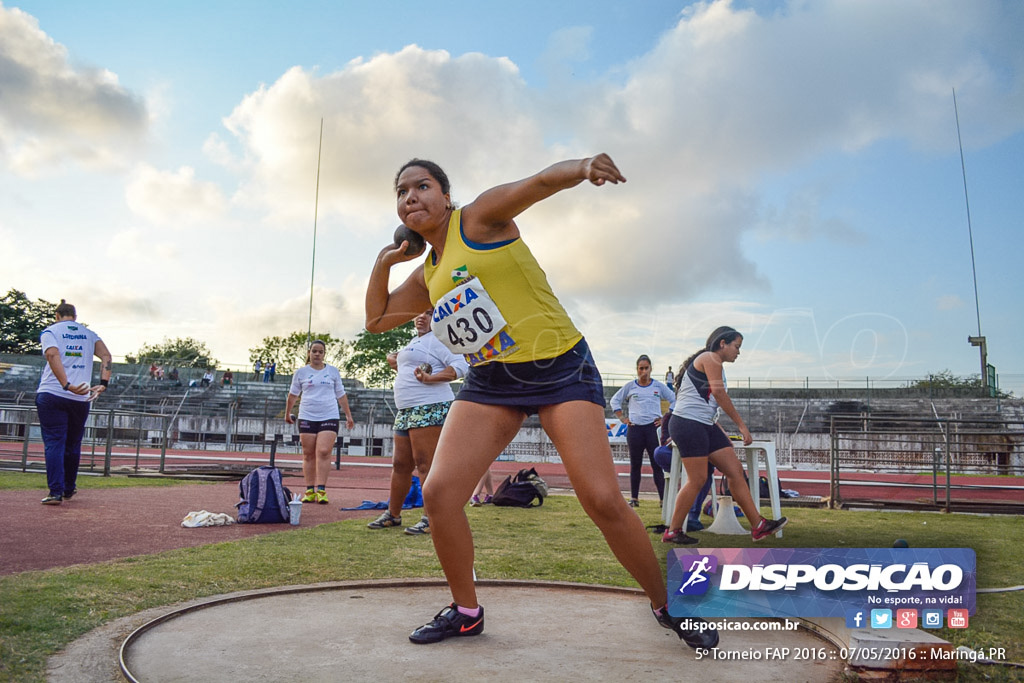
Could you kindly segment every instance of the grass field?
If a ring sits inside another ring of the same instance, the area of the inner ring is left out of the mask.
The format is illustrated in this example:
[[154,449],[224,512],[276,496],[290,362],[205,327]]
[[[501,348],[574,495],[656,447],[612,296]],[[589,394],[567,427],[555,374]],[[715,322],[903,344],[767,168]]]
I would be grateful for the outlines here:
[[[105,622],[146,609],[241,590],[345,580],[443,576],[429,540],[389,532],[369,533],[363,520],[350,520],[248,539],[82,566],[0,577],[0,681],[43,681],[47,658],[81,635]],[[552,496],[539,509],[467,508],[476,537],[476,569],[479,577],[562,581],[623,586],[636,585],[608,551],[603,539],[572,496]],[[912,547],[971,547],[977,552],[979,588],[1016,586],[1023,583],[1024,547],[1020,542],[1021,519],[1014,517],[790,509],[785,511],[791,520],[784,539],[770,544],[788,547],[889,547],[896,538],[907,539]],[[1009,661],[1024,662],[1024,591],[978,594],[977,611],[967,630],[940,630],[936,634],[958,645],[1006,648]],[[961,664],[962,681],[1024,681],[1024,669]],[[80,482],[82,488],[170,484],[165,481],[90,478]],[[40,475],[0,473],[0,488],[40,488]],[[702,547],[752,547],[750,537],[701,535]],[[659,522],[655,504],[639,508],[646,525]],[[663,563],[669,546],[655,542],[655,549]]]

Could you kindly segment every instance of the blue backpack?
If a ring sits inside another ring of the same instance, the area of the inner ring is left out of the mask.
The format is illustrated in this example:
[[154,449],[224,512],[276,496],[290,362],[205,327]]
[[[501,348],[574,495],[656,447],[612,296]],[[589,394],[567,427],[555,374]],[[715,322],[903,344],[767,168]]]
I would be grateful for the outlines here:
[[236,505],[239,523],[277,523],[288,522],[290,517],[288,502],[291,498],[291,491],[283,485],[280,470],[274,467],[260,466],[246,475],[239,484],[240,500]]

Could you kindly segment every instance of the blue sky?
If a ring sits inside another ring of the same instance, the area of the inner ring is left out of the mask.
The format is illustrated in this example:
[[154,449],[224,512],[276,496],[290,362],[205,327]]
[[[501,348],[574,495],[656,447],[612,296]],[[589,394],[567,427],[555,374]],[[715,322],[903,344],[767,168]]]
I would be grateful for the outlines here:
[[165,337],[193,336],[207,342],[222,363],[242,367],[261,338],[307,327],[319,119],[324,118],[313,326],[350,339],[361,330],[363,289],[373,259],[397,223],[390,186],[396,168],[413,156],[433,158],[449,171],[456,201],[466,204],[487,187],[533,173],[553,161],[607,151],[630,181],[619,187],[574,189],[528,210],[518,222],[560,297],[590,341],[603,372],[630,373],[637,354],[648,352],[661,372],[690,353],[719,324],[732,324],[747,335],[733,381],[852,381],[870,377],[885,385],[947,369],[961,375],[979,372],[978,352],[966,340],[978,331],[965,205],[952,95],[956,88],[967,176],[983,332],[1003,387],[1024,396],[1021,235],[1024,169],[1024,4],[1010,1],[622,2],[303,2],[3,2],[0,17],[0,289],[19,288],[33,297],[72,301],[118,356]]

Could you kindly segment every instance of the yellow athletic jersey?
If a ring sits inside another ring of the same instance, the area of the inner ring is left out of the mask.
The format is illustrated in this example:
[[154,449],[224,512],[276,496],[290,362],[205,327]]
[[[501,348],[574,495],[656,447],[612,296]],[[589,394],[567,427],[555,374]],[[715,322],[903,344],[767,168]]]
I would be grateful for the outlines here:
[[582,337],[553,293],[544,272],[522,239],[490,244],[474,243],[466,239],[461,230],[461,209],[452,211],[442,257],[439,262],[433,249],[424,265],[424,274],[430,297],[435,306],[434,331],[440,337],[459,334],[458,330],[448,329],[444,332],[438,329],[438,317],[443,326],[446,304],[446,295],[462,283],[475,280],[483,286],[507,323],[504,328],[496,332],[487,344],[476,352],[464,354],[470,366],[493,361],[520,362],[554,358],[570,350]]

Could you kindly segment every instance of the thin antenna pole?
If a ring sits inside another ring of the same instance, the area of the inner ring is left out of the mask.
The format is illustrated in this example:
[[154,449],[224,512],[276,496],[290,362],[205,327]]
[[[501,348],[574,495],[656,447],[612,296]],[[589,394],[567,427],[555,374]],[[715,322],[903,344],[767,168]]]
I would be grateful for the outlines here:
[[311,341],[311,324],[313,304],[315,264],[317,225],[319,184],[323,130],[323,119],[321,117],[316,180],[312,252],[310,295],[307,336],[307,347]]
[[963,178],[971,254],[972,272],[973,276],[978,332],[977,337],[968,337],[968,342],[973,346],[979,347],[980,357],[980,375],[982,387],[991,396],[988,378],[987,341],[981,332],[980,310],[972,229],[970,215],[965,166],[960,130],[958,111],[955,93],[955,88],[953,88],[953,98]]
[[967,186],[965,165],[960,132],[960,127],[955,92],[955,88],[953,88],[953,97],[956,122],[964,188],[970,246],[973,279],[975,299],[978,330],[978,336],[982,337],[980,317],[980,310],[974,248]]

